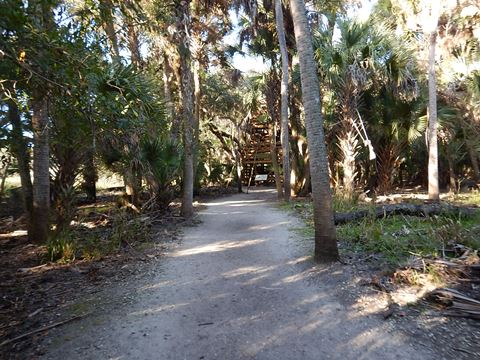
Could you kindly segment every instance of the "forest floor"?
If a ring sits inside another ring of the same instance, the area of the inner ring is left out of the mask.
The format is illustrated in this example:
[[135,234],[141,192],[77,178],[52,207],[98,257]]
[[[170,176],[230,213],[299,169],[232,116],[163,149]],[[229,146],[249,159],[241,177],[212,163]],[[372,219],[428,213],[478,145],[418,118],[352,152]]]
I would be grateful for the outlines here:
[[[10,307],[1,308],[21,311],[16,329],[9,337],[58,323],[58,327],[43,331],[1,349],[0,354],[9,359],[37,358],[48,359],[152,359],[319,359],[400,359],[407,358],[436,359],[470,359],[480,355],[480,328],[477,320],[446,317],[420,299],[418,286],[400,286],[389,292],[382,288],[383,274],[377,254],[354,250],[340,241],[343,263],[326,266],[315,264],[311,257],[313,246],[311,235],[304,231],[305,223],[297,214],[279,209],[272,190],[258,188],[247,194],[240,194],[201,202],[197,219],[187,224],[172,217],[150,228],[153,235],[149,246],[133,247],[119,254],[95,262],[77,261],[72,263],[33,267],[10,274],[2,273],[2,301],[9,300]],[[23,242],[0,239],[3,256],[9,243],[27,256],[30,246]],[[11,292],[3,296],[6,286],[12,287],[17,282],[26,296],[13,298]],[[413,296],[414,300],[392,308],[392,299]],[[3,331],[10,324],[3,324]]]

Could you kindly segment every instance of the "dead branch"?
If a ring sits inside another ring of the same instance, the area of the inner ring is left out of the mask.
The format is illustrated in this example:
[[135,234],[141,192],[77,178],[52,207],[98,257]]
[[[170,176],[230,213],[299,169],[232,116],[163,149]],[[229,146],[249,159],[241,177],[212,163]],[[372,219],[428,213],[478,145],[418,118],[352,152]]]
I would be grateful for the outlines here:
[[362,210],[353,212],[343,213],[336,212],[335,217],[335,224],[339,225],[369,217],[378,218],[382,218],[397,215],[403,215],[425,217],[434,215],[449,214],[464,216],[471,216],[476,213],[477,209],[461,207],[447,204],[423,204],[419,205],[415,204],[392,204],[388,205],[384,205],[373,208],[375,209]]
[[11,339],[6,340],[1,343],[0,342],[0,347],[2,347],[9,344],[25,338],[30,336],[53,328],[58,327],[71,322],[82,318],[85,317],[91,313],[86,313],[88,314],[79,315],[63,321],[57,322],[47,326],[31,331],[28,332],[18,336]]

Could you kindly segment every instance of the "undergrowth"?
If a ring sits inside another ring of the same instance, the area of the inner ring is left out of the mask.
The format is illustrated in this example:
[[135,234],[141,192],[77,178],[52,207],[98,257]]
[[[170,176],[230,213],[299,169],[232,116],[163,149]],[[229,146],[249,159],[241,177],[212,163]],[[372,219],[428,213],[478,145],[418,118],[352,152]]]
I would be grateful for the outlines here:
[[53,233],[47,244],[47,256],[46,261],[57,261],[63,263],[67,263],[79,258],[87,260],[94,260],[113,253],[125,248],[134,248],[138,243],[142,243],[149,240],[149,225],[145,218],[131,214],[123,209],[109,215],[109,220],[102,224],[97,224],[93,228],[85,227],[86,221],[78,221],[77,225],[69,227],[57,233]]
[[[480,211],[470,217],[461,217],[456,215],[434,216],[428,218],[409,216],[394,216],[378,219],[371,217],[366,217],[361,220],[337,226],[337,238],[343,244],[342,248],[351,251],[364,252],[380,254],[387,266],[400,266],[404,263],[413,255],[424,257],[431,257],[440,256],[445,257],[454,256],[456,247],[463,246],[476,250],[480,250]],[[309,237],[314,235],[312,211],[312,203],[304,201],[294,201],[289,204],[282,204],[281,207],[288,210],[293,210],[305,220],[305,227],[294,230]],[[333,204],[334,210],[338,212],[347,212],[373,208],[372,205],[334,197]]]

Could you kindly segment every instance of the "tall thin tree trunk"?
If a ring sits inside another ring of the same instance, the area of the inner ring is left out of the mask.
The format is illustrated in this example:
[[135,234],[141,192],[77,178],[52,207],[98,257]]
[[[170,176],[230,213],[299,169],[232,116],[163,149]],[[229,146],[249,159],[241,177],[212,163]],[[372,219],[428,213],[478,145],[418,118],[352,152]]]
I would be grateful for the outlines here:
[[[431,201],[439,201],[440,199],[438,171],[438,149],[437,126],[437,92],[435,68],[435,54],[437,34],[437,27],[435,24],[434,28],[429,35],[429,48],[428,71],[428,82],[429,100],[428,117],[429,121],[428,132],[428,152],[429,156],[428,169],[428,196]],[[434,23],[438,24],[438,17]]]
[[47,241],[49,234],[50,189],[49,162],[49,142],[48,119],[48,107],[46,94],[41,91],[34,91],[32,102],[32,127],[34,140],[33,157],[33,213],[30,238],[34,241],[39,243],[43,243]]
[[113,61],[120,61],[120,51],[119,47],[118,40],[114,24],[113,4],[111,0],[100,0],[100,15],[103,21],[103,27],[111,46],[111,53]]
[[454,163],[452,155],[450,150],[447,143],[446,145],[445,143],[446,151],[446,155],[448,164],[449,172],[449,187],[450,193],[455,193],[456,191],[456,184],[454,167]]
[[[40,243],[44,243],[48,240],[50,228],[49,216],[50,214],[50,188],[49,157],[50,153],[49,142],[48,93],[47,88],[37,83],[32,93],[31,104],[32,113],[33,149],[33,213],[29,237],[33,241]],[[29,11],[32,11],[32,17],[35,30],[40,33],[44,33],[53,30],[55,24],[53,18],[52,3],[37,0],[29,2]],[[37,55],[39,63],[49,55],[41,49]],[[43,69],[37,69],[40,73]]]
[[239,193],[243,193],[242,184],[242,161],[240,149],[240,127],[237,123],[235,127],[236,129],[236,134],[238,141],[237,145],[236,142],[232,140],[232,146],[234,147],[235,161],[236,165],[237,185],[237,189]]
[[[194,113],[193,136],[193,171],[195,179],[194,180],[194,193],[197,194],[199,193],[200,182],[197,176],[199,154],[200,132],[201,104],[201,86],[200,69],[201,65],[199,60],[196,57],[193,61],[193,69],[194,91]],[[199,40],[196,40],[198,47]],[[198,54],[195,56],[199,56]]]
[[302,93],[309,150],[315,230],[315,259],[322,262],[335,261],[339,258],[333,217],[332,200],[328,169],[328,160],[324,137],[323,120],[321,109],[320,87],[318,80],[316,64],[314,58],[312,40],[308,22],[304,0],[291,0],[290,2],[297,46],[300,62]]
[[193,214],[193,201],[194,169],[193,162],[194,150],[193,148],[194,144],[194,126],[195,122],[194,113],[194,101],[193,92],[194,86],[192,72],[192,61],[190,45],[190,34],[188,32],[191,27],[190,8],[190,1],[182,1],[177,7],[177,21],[178,43],[180,58],[181,90],[181,101],[183,120],[184,165],[183,174],[183,190],[181,212],[184,217],[191,217]]
[[85,159],[83,170],[83,188],[86,194],[87,202],[92,203],[96,203],[96,192],[97,170],[95,165],[94,156],[94,151],[92,147],[87,153]]
[[474,174],[474,177],[477,182],[480,181],[480,170],[478,156],[475,150],[468,140],[467,139],[466,144],[467,148],[472,166]]
[[182,61],[179,55],[175,56],[175,61],[171,63],[172,65],[173,75],[174,75],[178,90],[177,93],[177,107],[175,112],[176,114],[172,121],[172,125],[170,135],[171,139],[177,142],[181,141],[180,137],[183,132],[183,121],[182,88],[181,62]]
[[8,173],[11,163],[11,158],[7,158],[6,163],[3,164],[4,168],[3,169],[3,173],[0,174],[0,202],[1,204],[5,190],[5,185],[7,176],[8,178]]
[[142,66],[142,60],[140,52],[140,48],[139,44],[138,35],[134,25],[129,20],[127,23],[127,31],[128,47],[130,51],[131,57],[131,61],[137,68],[141,68]]
[[285,36],[285,31],[282,6],[282,0],[275,0],[275,10],[276,26],[281,54],[282,75],[281,82],[281,138],[283,161],[283,178],[284,200],[288,202],[291,196],[290,169],[290,155],[288,113],[288,84],[289,78],[288,73],[289,64],[287,48]]
[[[280,201],[283,197],[283,190],[281,181],[280,170],[278,162],[278,155],[276,139],[277,135],[276,125],[276,121],[274,119],[270,131],[271,136],[270,141],[270,152],[273,170],[274,172],[275,181],[277,192],[277,197]],[[254,163],[253,166],[257,166]]]
[[[10,100],[8,103],[8,115],[12,129],[12,152],[17,160],[18,169],[20,177],[22,190],[23,209],[27,219],[27,226],[30,227],[33,214],[33,188],[30,173],[30,154],[29,154],[27,142],[23,134],[23,128],[18,107],[14,101]],[[32,233],[28,231],[29,235]]]
[[168,116],[172,122],[175,116],[174,111],[174,106],[172,101],[171,80],[172,74],[172,70],[169,63],[168,57],[164,53],[163,58],[163,76],[164,94],[165,104]]

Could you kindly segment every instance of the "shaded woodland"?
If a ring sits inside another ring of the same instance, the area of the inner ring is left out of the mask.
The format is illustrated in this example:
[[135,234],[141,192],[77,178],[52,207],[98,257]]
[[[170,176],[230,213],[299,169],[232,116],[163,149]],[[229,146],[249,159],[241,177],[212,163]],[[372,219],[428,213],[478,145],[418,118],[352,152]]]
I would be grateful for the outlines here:
[[[0,242],[9,258],[18,257],[5,272],[10,285],[16,280],[7,273],[39,266],[93,262],[151,241],[154,226],[167,226],[166,236],[176,237],[175,226],[194,219],[196,197],[246,191],[253,186],[274,186],[282,207],[298,212],[307,222],[306,234],[315,241],[314,257],[317,262],[332,262],[344,257],[342,243],[362,252],[381,254],[390,270],[412,260],[419,273],[418,258],[468,258],[468,266],[478,263],[479,235],[480,133],[480,7],[476,0],[443,1],[379,1],[181,0],[0,0]],[[234,64],[243,61],[263,68],[241,72]],[[22,251],[31,244],[37,249],[29,257]]]

